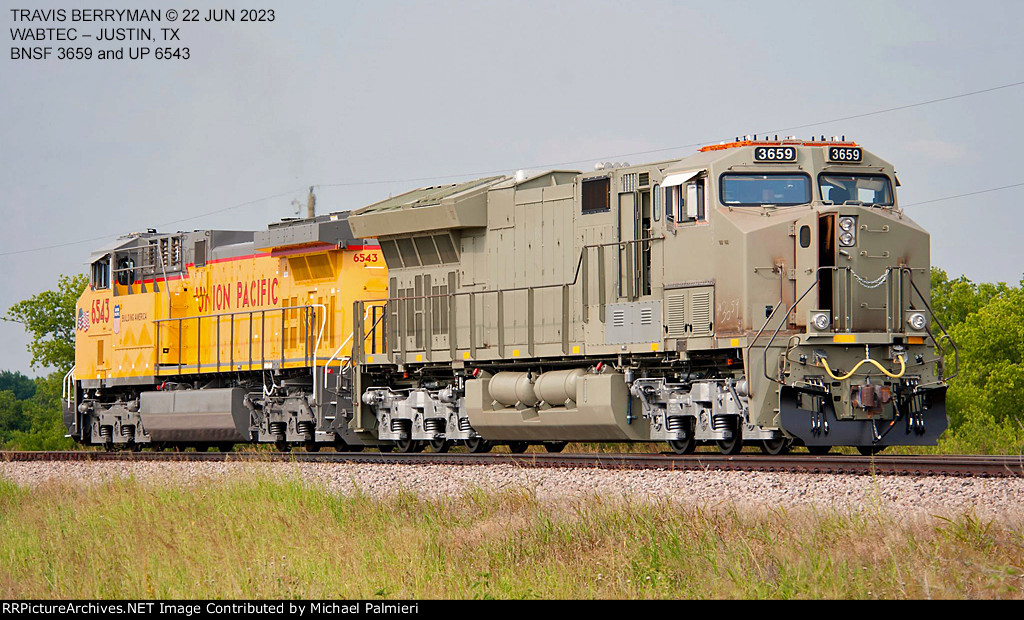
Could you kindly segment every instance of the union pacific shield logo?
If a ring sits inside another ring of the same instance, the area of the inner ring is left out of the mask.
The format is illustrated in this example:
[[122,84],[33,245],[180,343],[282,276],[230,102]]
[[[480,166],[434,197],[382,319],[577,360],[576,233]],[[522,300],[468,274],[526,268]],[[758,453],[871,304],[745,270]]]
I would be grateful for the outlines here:
[[113,324],[112,328],[114,334],[118,334],[120,327],[120,306],[115,304],[113,315]]

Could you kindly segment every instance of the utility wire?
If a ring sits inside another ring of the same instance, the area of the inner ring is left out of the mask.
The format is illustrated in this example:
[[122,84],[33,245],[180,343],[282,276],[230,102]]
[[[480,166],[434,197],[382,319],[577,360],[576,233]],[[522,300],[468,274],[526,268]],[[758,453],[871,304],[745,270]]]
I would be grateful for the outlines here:
[[1017,187],[1024,186],[1024,182],[1000,187],[981,190],[955,195],[938,198],[902,205],[901,208],[903,208],[938,202],[958,198],[986,193]]
[[[1024,81],[1011,83],[989,88],[905,105],[892,107],[854,115],[800,125],[756,132],[752,135],[774,134],[832,123],[883,114],[957,99],[1024,85]],[[504,173],[510,169],[506,168],[499,170],[480,171],[455,175],[421,177],[397,180],[358,181],[320,185],[317,187],[340,187],[425,181],[472,176],[481,176]],[[723,138],[708,140],[681,145],[601,157],[600,160],[613,159],[692,148],[722,142]],[[528,169],[546,169],[595,161],[595,157],[586,159],[533,165]]]
[[[158,224],[158,227],[162,227],[198,219],[276,198],[292,195],[300,191],[306,191],[306,186],[286,192],[285,192],[248,201],[202,214]],[[47,246],[35,248],[4,252],[0,253],[0,256],[7,256],[28,253],[78,245],[85,243],[107,240],[112,236],[108,235]]]
[[[777,133],[888,113],[977,95],[1024,85],[1024,81],[1015,82],[979,90],[893,107],[812,123],[758,132],[754,135]],[[406,183],[457,178],[471,176],[482,176],[507,173],[509,168],[499,170],[481,171],[454,175],[419,177],[403,179],[347,182],[315,185],[321,188]],[[230,206],[201,214],[164,223],[158,226],[165,226],[198,219],[268,200],[294,194],[305,188],[300,188]],[[719,139],[691,143],[687,144],[602,157],[598,159],[613,159],[679,150],[717,143],[723,141]],[[110,234],[99,237],[28,249],[0,252],[0,257],[68,247],[85,243],[109,239]],[[1005,189],[1022,185],[1016,184],[998,188],[994,188],[953,196],[944,197],[906,205],[912,206]],[[532,169],[548,169],[594,161],[595,157],[586,159],[529,166]]]

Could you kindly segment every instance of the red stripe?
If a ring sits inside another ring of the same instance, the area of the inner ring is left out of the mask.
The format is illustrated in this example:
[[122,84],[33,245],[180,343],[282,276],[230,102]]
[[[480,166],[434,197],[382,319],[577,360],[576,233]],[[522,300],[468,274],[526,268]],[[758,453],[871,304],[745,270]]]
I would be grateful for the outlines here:
[[314,246],[309,246],[287,250],[280,250],[271,252],[270,256],[273,257],[288,256],[292,255],[318,252],[333,249],[337,249],[337,246],[333,244],[322,244]]

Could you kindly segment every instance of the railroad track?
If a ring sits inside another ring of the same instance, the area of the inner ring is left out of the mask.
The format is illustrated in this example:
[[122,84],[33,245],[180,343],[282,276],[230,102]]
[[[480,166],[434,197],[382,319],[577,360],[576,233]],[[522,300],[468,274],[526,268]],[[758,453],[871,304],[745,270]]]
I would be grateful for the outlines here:
[[844,455],[817,456],[798,454],[775,456],[751,454],[731,456],[709,453],[683,456],[672,454],[611,454],[593,453],[557,454],[539,453],[507,454],[432,453],[404,454],[369,452],[350,453],[328,452],[296,452],[282,453],[260,452],[122,452],[67,451],[63,452],[0,452],[0,462],[30,461],[128,461],[291,462],[399,464],[486,465],[502,464],[529,467],[624,469],[648,469],[682,471],[748,471],[826,474],[998,477],[1024,477],[1024,459],[1021,455],[1005,456],[984,456],[878,455],[871,457]]

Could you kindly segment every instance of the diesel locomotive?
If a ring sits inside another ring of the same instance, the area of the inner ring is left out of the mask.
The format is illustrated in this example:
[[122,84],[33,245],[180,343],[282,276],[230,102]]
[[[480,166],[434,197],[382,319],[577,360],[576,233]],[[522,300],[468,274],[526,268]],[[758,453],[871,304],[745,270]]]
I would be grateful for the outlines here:
[[666,442],[679,454],[709,443],[728,455],[752,444],[773,455],[801,445],[816,453],[847,445],[871,454],[891,445],[932,445],[945,429],[946,362],[957,350],[929,308],[929,235],[899,208],[894,166],[845,138],[811,140],[746,138],[704,148],[690,157],[637,165],[601,163],[591,171],[556,170],[524,172],[417,189],[356,210],[272,224],[266,230],[131,234],[92,255],[90,285],[77,306],[76,367],[66,376],[64,421],[78,442],[116,447],[228,445],[272,441],[284,450],[292,446],[444,451],[456,443],[478,453],[500,443],[518,452],[533,444],[560,451],[568,442]]

